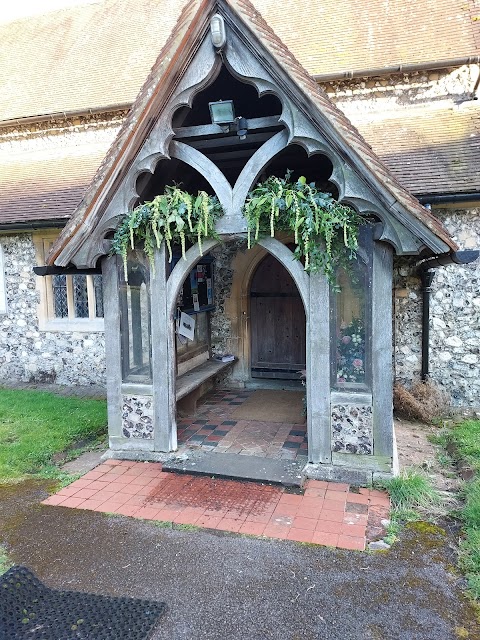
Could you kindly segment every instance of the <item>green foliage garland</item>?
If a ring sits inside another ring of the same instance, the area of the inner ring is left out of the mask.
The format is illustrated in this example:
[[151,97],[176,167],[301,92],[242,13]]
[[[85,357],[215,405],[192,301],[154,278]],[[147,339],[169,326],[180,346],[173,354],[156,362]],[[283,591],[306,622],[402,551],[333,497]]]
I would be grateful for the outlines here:
[[216,238],[215,226],[217,219],[223,215],[223,210],[217,198],[201,191],[195,196],[181,189],[177,186],[167,186],[164,193],[157,196],[151,201],[138,206],[131,212],[124,217],[114,236],[111,253],[122,256],[126,275],[127,269],[127,256],[129,248],[134,249],[139,242],[143,242],[144,250],[153,269],[153,260],[155,248],[160,248],[162,241],[166,243],[170,263],[172,259],[172,245],[180,245],[182,249],[182,255],[185,260],[186,241],[198,242],[201,256],[203,238]]
[[[313,183],[307,184],[305,177],[301,177],[295,182],[290,181],[291,171],[287,171],[286,177],[282,179],[272,176],[260,183],[249,193],[243,210],[248,226],[248,248],[258,241],[260,235],[268,234],[273,237],[276,231],[293,232],[296,246],[295,259],[304,259],[305,271],[310,272],[323,271],[331,283],[335,284],[335,268],[340,265],[348,267],[348,261],[355,257],[358,244],[358,227],[365,222],[353,209],[337,202],[330,194],[318,191]],[[137,207],[124,217],[114,236],[111,253],[121,255],[126,270],[128,250],[143,242],[144,250],[153,268],[154,251],[165,241],[170,261],[172,260],[172,245],[180,245],[185,259],[186,242],[198,243],[202,255],[202,239],[207,238],[216,238],[215,225],[224,212],[217,198],[201,191],[195,196],[175,186],[167,186],[164,193]]]
[[358,227],[365,222],[353,209],[337,202],[330,194],[318,191],[313,183],[307,184],[305,176],[300,177],[297,182],[290,181],[292,171],[287,171],[286,177],[282,179],[272,176],[256,186],[249,194],[244,207],[244,212],[248,225],[248,248],[259,239],[260,235],[269,234],[272,238],[277,231],[293,232],[296,246],[294,255],[298,259],[304,259],[305,268],[307,272],[323,271],[333,285],[335,279],[334,274],[336,265],[347,265],[348,261],[354,258],[358,244]]

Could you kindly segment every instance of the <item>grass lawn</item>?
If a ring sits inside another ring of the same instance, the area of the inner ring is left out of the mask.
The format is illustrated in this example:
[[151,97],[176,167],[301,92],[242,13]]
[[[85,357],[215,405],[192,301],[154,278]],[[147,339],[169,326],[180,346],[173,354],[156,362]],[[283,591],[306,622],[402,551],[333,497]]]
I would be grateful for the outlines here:
[[476,599],[480,599],[480,420],[469,420],[451,428],[448,433],[447,438],[455,445],[458,459],[466,462],[475,471],[475,476],[470,480],[465,482],[463,493],[465,504],[460,516],[464,523],[465,538],[461,544],[461,565],[466,574],[470,590]]
[[[472,478],[464,482],[461,492],[464,507],[452,513],[463,522],[463,537],[460,543],[459,563],[466,576],[470,593],[475,600],[480,600],[480,420],[467,420],[458,424],[447,427],[437,436],[431,437],[431,441],[448,449],[449,453],[453,451],[454,462],[462,462],[475,472]],[[445,515],[449,510],[427,474],[423,470],[406,469],[397,477],[377,484],[389,492],[392,504],[390,525],[385,540],[390,543],[394,541],[405,522],[420,520],[436,520],[438,516]],[[449,454],[448,460],[453,461]]]
[[100,400],[61,397],[51,393],[36,391],[13,390],[0,388],[0,483],[15,481],[31,475],[39,474],[55,476],[55,468],[52,462],[54,454],[62,452],[77,441],[94,439],[106,433],[107,415],[105,402]]

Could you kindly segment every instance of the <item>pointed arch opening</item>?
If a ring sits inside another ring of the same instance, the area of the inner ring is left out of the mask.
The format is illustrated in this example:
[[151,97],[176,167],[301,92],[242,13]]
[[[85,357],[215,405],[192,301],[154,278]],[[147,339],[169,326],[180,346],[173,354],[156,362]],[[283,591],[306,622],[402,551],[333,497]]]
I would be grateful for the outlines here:
[[335,184],[330,180],[333,170],[333,164],[329,158],[324,154],[316,153],[309,156],[300,144],[290,144],[283,149],[277,154],[264,166],[258,180],[263,180],[270,176],[275,176],[281,178],[285,176],[287,171],[291,171],[291,178],[294,182],[301,176],[305,177],[308,183],[313,182],[316,184],[317,188],[331,194],[334,198],[338,199],[338,190]]
[[252,277],[249,289],[250,319],[251,377],[255,379],[300,380],[306,365],[306,321],[305,312],[299,291],[293,279],[284,267],[272,254],[268,254],[258,264]]

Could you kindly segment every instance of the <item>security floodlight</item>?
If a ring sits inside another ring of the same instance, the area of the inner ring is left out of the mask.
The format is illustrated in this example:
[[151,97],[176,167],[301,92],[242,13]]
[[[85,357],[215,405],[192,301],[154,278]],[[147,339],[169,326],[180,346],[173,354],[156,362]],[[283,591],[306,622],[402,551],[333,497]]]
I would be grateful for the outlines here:
[[216,124],[222,126],[228,125],[232,124],[235,120],[235,116],[233,100],[220,100],[216,102],[210,102],[209,107],[211,118],[212,124]]

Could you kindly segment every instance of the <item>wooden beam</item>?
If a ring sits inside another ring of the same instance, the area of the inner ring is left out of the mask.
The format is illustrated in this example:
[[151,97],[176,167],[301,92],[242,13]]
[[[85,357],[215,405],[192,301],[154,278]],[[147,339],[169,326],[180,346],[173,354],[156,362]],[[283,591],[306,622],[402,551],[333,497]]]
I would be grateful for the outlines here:
[[205,149],[223,147],[227,146],[234,147],[249,145],[256,143],[262,143],[269,139],[272,135],[271,131],[266,133],[248,134],[246,138],[242,140],[236,135],[229,135],[224,137],[194,140],[188,142],[189,145],[197,149]]
[[218,153],[212,153],[208,155],[210,160],[215,163],[219,161],[226,160],[231,160],[233,155],[237,159],[244,158],[248,158],[253,154],[251,149],[242,150],[238,150],[232,149],[231,151]]
[[[175,129],[175,136],[177,139],[181,139],[193,137],[203,137],[222,134],[225,135],[225,133],[219,125],[210,124],[187,127],[183,127]],[[269,116],[260,118],[247,119],[247,127],[249,131],[260,129],[276,127],[280,126],[279,120],[279,116]]]

